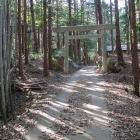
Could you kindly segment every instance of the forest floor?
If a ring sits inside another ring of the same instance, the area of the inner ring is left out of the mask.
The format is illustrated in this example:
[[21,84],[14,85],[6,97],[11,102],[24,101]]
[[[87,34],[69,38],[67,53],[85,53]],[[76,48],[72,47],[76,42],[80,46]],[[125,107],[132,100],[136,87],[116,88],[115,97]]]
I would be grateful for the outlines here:
[[109,123],[108,122],[109,120],[107,115],[106,106],[104,102],[102,91],[103,91],[102,87],[102,83],[98,76],[99,76],[97,72],[95,72],[96,66],[86,66],[72,75],[70,79],[65,83],[63,88],[61,92],[52,103],[52,106],[42,114],[38,122],[28,135],[25,136],[26,140],[33,140],[31,139],[38,140],[48,139],[59,140],[111,140],[110,133]]
[[[26,84],[36,85],[39,89],[31,89],[33,90],[27,88],[26,90],[18,88],[23,91],[14,91],[13,96],[14,101],[13,102],[14,117],[13,120],[10,114],[9,121],[7,126],[0,124],[0,140],[20,140],[24,139],[24,135],[28,134],[29,130],[36,124],[38,119],[42,114],[44,112],[52,106],[55,99],[60,93],[62,88],[64,87],[64,83],[71,77],[71,74],[67,75],[53,71],[50,71],[49,77],[45,78],[43,76],[43,60],[32,60],[30,64],[24,67],[24,72],[25,76],[22,80],[19,76],[17,79],[17,74],[16,72],[12,79],[17,87],[22,83]],[[124,58],[127,64],[127,68],[123,69],[121,72],[117,73],[103,74],[99,74],[99,76],[103,82],[103,86],[105,90],[103,93],[104,95],[104,99],[106,103],[109,117],[109,123],[111,130],[111,138],[115,140],[140,140],[140,99],[133,94],[132,89],[132,76],[131,57],[125,55]],[[62,131],[57,133],[57,135],[50,136],[47,138],[42,130],[43,137],[39,139],[58,139],[60,132],[62,135],[71,133],[74,135],[76,134],[75,129],[69,129],[72,131],[67,132],[65,131],[67,127],[65,124],[61,124],[65,127],[64,131],[62,126],[61,128],[59,122],[53,123],[56,128],[62,129]],[[81,107],[85,102],[90,102],[89,97],[84,100],[82,95],[80,103]],[[67,109],[68,108],[64,109],[64,113],[65,112],[69,111],[73,113],[78,109],[71,107],[71,110]],[[84,116],[83,120],[79,124],[87,126],[85,118],[89,116]],[[86,132],[80,131],[76,133],[79,133],[81,135]],[[79,109],[79,114],[83,115]],[[65,118],[62,112],[62,118]],[[80,90],[85,88],[79,87]],[[75,103],[72,101],[73,105]],[[75,91],[78,89],[74,89]]]

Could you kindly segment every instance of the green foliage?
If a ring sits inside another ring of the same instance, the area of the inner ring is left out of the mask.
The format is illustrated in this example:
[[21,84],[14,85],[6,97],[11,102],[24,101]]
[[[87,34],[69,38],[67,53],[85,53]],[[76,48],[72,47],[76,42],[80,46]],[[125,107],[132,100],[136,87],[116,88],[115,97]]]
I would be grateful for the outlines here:
[[32,52],[29,54],[29,58],[32,59],[38,59],[43,58],[43,54],[41,53],[36,53]]
[[64,48],[63,48],[59,50],[55,49],[57,50],[54,50],[52,54],[54,58],[59,58],[64,57]]

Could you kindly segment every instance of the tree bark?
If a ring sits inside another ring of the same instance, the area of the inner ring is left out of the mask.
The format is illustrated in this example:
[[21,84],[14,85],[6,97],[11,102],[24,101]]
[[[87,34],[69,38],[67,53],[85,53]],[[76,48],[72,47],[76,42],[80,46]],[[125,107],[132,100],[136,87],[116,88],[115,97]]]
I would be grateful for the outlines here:
[[24,42],[25,48],[24,46],[25,50],[25,65],[27,65],[29,63],[28,58],[28,53],[27,40],[27,14],[26,16],[27,9],[26,0],[24,0],[24,40],[25,44]]
[[[72,20],[71,7],[71,0],[68,1],[69,13],[69,26],[72,26]],[[69,55],[72,60],[73,58],[73,40],[70,40],[69,49]],[[69,35],[72,35],[72,32],[69,32]]]
[[[127,54],[129,55],[130,54],[130,50],[129,39],[129,31],[127,31],[126,34],[126,39],[127,43],[126,41],[127,47]],[[128,12],[128,7],[127,0],[125,0],[125,10],[127,18],[128,23],[129,22],[129,18],[127,14]]]
[[0,79],[1,83],[0,88],[1,88],[0,103],[0,109],[4,123],[6,124],[7,123],[6,108],[6,102],[5,102],[6,100],[4,88],[4,74],[3,59],[3,42],[4,44],[3,40],[4,34],[3,29],[5,29],[5,24],[2,23],[4,23],[3,18],[5,12],[4,8],[5,10],[5,4],[4,0],[1,1],[0,17]]
[[[112,49],[112,53],[114,53],[114,43],[113,30],[111,30],[111,39]],[[112,10],[112,0],[110,0],[110,12],[111,24],[113,24],[113,18],[112,15],[113,17]]]
[[43,26],[43,40],[44,54],[44,76],[48,76],[49,74],[48,67],[48,63],[47,60],[48,62],[47,57],[48,50],[47,41],[47,27],[46,14],[46,8],[47,10],[46,6],[47,8],[46,4],[46,0],[43,0],[43,12],[44,10],[43,23],[44,23]]
[[118,4],[118,0],[114,0],[115,6],[115,16],[116,24],[115,22],[116,30],[116,50],[117,54],[118,64],[119,66],[123,66],[124,67],[126,65],[123,59],[123,55],[121,46],[120,33],[119,18]]
[[135,1],[133,0],[129,0],[129,13],[130,27],[130,31],[131,47],[132,60],[133,74],[133,80],[134,92],[138,97],[140,96],[139,91],[139,78],[138,74],[139,76],[138,67],[138,56],[137,41],[137,35],[136,24],[136,20],[135,5]]
[[[96,20],[97,24],[102,24],[103,23],[102,18],[102,14],[101,5],[101,1],[99,0],[94,0],[96,7],[95,5],[96,9]],[[100,56],[102,52],[101,49],[101,40],[102,39],[98,38],[98,53]],[[97,31],[98,35],[101,31],[99,30]]]
[[48,53],[49,57],[48,55],[49,59],[49,69],[52,70],[52,28],[51,30],[52,24],[52,5],[51,0],[49,0],[48,3],[48,43],[49,55]]
[[34,13],[33,0],[30,0],[30,2],[31,8],[30,6],[31,10],[32,24],[33,28],[34,42],[34,47],[35,45],[34,51],[36,52],[40,51],[37,49],[39,49],[38,45],[38,41],[37,37],[36,28],[35,22]]
[[[57,26],[59,26],[59,5],[58,0],[56,1],[57,7]],[[60,47],[60,33],[58,31],[57,36],[57,48],[59,51]]]
[[22,52],[21,39],[21,0],[18,0],[18,38],[19,52],[19,76],[22,77],[23,77],[23,69],[22,56]]

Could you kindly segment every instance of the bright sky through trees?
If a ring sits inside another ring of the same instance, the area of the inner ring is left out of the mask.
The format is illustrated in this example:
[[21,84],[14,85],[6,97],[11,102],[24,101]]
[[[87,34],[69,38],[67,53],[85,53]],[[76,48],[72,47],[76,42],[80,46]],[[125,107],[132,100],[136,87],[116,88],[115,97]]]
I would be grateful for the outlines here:
[[[119,7],[124,7],[125,3],[125,1],[123,0],[118,0],[118,3]],[[110,0],[104,0],[105,2],[110,3]],[[114,3],[114,0],[111,1]]]

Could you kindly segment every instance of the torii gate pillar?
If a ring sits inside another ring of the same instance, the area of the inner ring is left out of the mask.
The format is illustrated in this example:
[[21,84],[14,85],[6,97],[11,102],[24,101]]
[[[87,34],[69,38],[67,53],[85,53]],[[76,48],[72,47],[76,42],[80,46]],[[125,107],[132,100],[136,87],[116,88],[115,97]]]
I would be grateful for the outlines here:
[[68,35],[68,31],[67,31],[63,34],[65,35],[64,44],[65,45],[64,48],[65,48],[64,51],[64,73],[68,74],[69,62],[68,58],[69,60],[69,44]]
[[102,54],[102,72],[105,73],[107,72],[107,59],[106,46],[106,31],[105,30],[101,30],[101,37],[102,35],[101,40]]

